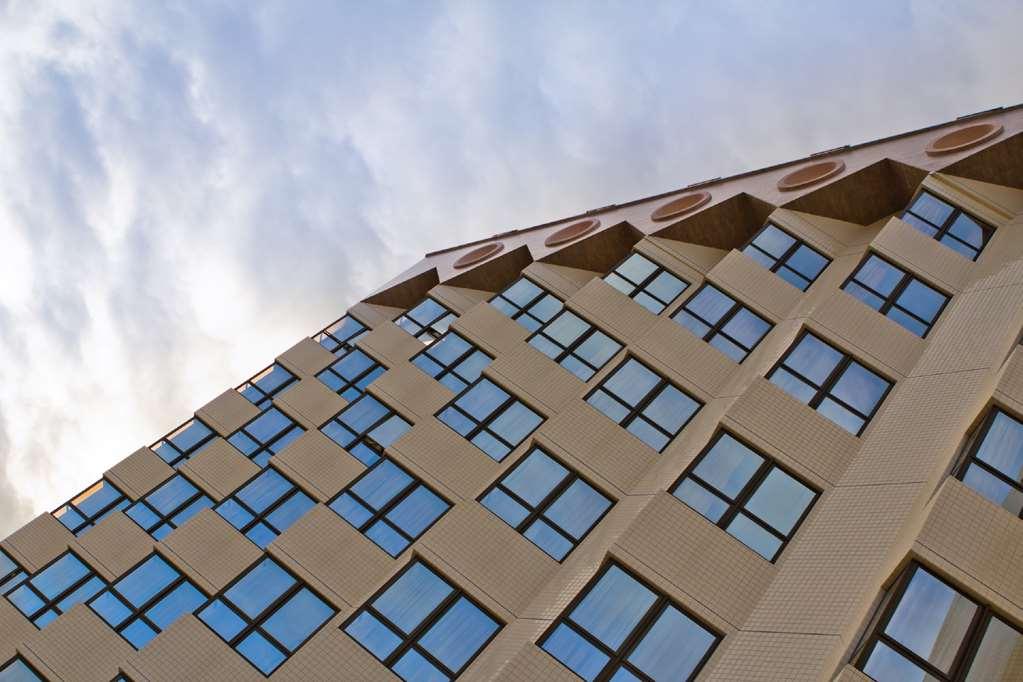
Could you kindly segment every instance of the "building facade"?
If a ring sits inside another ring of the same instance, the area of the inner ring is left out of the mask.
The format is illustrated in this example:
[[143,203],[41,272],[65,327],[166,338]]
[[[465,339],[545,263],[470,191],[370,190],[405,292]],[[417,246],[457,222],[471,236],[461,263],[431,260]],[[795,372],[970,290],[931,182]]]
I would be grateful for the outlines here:
[[201,407],[178,428],[128,456],[80,495],[0,541],[0,682],[31,680],[494,680],[1023,680],[1023,201],[1023,108],[995,110],[937,126],[556,221],[435,253],[275,359],[269,367]]

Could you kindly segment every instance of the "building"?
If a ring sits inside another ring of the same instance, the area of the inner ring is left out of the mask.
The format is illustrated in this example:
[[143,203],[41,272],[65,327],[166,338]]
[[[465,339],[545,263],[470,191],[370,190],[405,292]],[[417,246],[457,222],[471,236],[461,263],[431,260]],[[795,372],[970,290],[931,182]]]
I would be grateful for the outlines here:
[[341,319],[282,353],[266,370],[201,407],[178,429],[125,458],[79,496],[0,542],[0,680],[334,680],[576,680],[801,680],[911,680],[1023,680],[1023,349],[1023,107],[985,112],[949,123],[671,192],[436,252],[346,312]]

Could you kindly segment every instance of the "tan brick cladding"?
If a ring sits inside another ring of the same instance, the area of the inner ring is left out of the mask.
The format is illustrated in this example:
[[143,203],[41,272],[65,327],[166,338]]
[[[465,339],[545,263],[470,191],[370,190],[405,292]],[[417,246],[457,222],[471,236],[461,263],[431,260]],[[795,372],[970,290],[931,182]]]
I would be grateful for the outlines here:
[[[496,462],[433,416],[454,395],[408,362],[425,346],[392,322],[404,309],[362,302],[347,312],[371,329],[357,346],[389,369],[369,389],[414,424],[386,453],[444,496],[453,507],[396,559],[391,557],[324,505],[367,468],[316,429],[347,404],[314,378],[335,356],[305,337],[277,358],[302,380],[274,401],[308,429],[271,461],[319,503],[262,551],[211,510],[202,512],[158,543],[118,512],[77,538],[45,513],[0,543],[25,569],[35,572],[70,547],[107,579],[115,580],[155,549],[211,596],[268,553],[334,605],[338,613],[269,678],[288,682],[397,679],[339,627],[414,558],[425,561],[492,612],[503,627],[461,679],[565,682],[578,678],[536,644],[606,561],[622,564],[723,636],[699,680],[863,682],[868,678],[849,664],[884,592],[912,561],[921,562],[1018,627],[1023,625],[1023,522],[950,476],[963,455],[965,443],[994,405],[1023,417],[1023,190],[1017,186],[1023,107],[983,115],[1006,126],[1006,132],[976,148],[936,158],[922,153],[934,130],[829,153],[846,161],[846,171],[826,183],[782,194],[775,185],[788,166],[707,184],[713,208],[735,199],[757,205],[748,223],[712,225],[702,210],[659,223],[649,214],[675,195],[599,209],[601,242],[545,247],[543,239],[568,221],[496,236],[524,264],[523,274],[565,301],[565,305],[626,346],[586,384],[526,344],[530,332],[485,302],[515,276],[505,261],[494,259],[457,271],[450,265],[471,246],[435,253],[367,300],[406,304],[430,295],[460,315],[451,327],[494,358],[485,374],[546,417],[544,423],[502,462]],[[138,653],[81,604],[40,632],[5,599],[0,599],[0,665],[18,652],[54,680],[110,680],[120,668],[137,682],[257,680],[266,679],[194,616],[182,617]],[[820,492],[817,502],[773,564],[669,494],[672,485],[722,428],[752,445]],[[535,445],[544,448],[614,500],[614,506],[562,562],[555,562],[476,500]],[[810,330],[896,383],[861,436],[852,435],[764,379],[802,330]],[[664,452],[655,452],[584,401],[585,396],[630,354],[705,403]],[[953,297],[926,338],[920,339],[841,290],[842,284],[871,250]],[[736,364],[669,318],[706,280],[772,322],[773,328],[743,363]],[[222,435],[179,470],[218,501],[254,475],[258,468],[223,439],[259,412],[235,391],[229,389],[195,413]],[[922,186],[998,228],[980,257],[973,263],[900,220],[901,208],[918,189]],[[832,262],[804,293],[740,252],[767,213],[771,220],[824,253]],[[634,248],[690,283],[664,313],[657,317],[601,280],[605,273],[557,264],[614,263]],[[133,500],[146,494],[174,473],[154,452],[142,447],[105,474]],[[455,277],[484,289],[451,286]],[[978,170],[989,151],[997,161]]]

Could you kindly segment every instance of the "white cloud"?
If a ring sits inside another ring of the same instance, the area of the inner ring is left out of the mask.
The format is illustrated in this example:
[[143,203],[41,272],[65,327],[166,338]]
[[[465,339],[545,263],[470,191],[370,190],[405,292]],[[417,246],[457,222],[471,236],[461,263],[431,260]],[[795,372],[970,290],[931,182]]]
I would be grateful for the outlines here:
[[978,10],[968,3],[823,3],[782,7],[775,3],[595,4],[589,3],[294,3],[0,2],[0,437],[0,536],[88,485],[113,463],[183,421],[197,406],[266,365],[275,354],[340,314],[346,306],[430,250],[504,230],[976,111],[1018,98],[1019,42],[1011,34],[1023,11],[1015,2]]

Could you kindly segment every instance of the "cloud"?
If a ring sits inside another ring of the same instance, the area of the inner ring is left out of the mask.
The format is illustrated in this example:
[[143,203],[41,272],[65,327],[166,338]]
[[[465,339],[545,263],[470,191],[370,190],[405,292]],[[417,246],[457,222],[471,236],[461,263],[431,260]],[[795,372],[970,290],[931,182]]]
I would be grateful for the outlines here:
[[309,2],[129,3],[97,0],[89,3],[0,2],[0,354],[0,536],[83,489],[115,462],[168,431],[226,387],[238,384],[291,344],[339,316],[347,306],[433,249],[817,151],[943,120],[1015,100],[1020,47],[1012,32],[1023,17],[1018,2],[976,9],[970,3],[825,3],[797,6],[747,2],[697,3],[347,3]]

